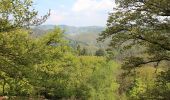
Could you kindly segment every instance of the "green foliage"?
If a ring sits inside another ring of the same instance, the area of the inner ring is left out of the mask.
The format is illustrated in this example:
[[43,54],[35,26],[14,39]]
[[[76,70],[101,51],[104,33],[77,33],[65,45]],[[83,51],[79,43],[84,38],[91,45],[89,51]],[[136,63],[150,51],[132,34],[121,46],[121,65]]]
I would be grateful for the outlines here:
[[80,59],[83,65],[84,65],[84,69],[82,69],[83,74],[84,78],[81,78],[85,80],[83,82],[80,86],[78,90],[79,95],[85,99],[86,100],[101,100],[105,99],[110,100],[114,100],[118,97],[115,96],[117,95],[116,90],[117,90],[119,86],[116,82],[116,77],[113,76],[117,76],[117,75],[116,71],[118,70],[118,66],[115,62],[109,61],[111,62],[106,62],[106,59],[101,57],[100,57],[82,56]]
[[[118,86],[114,80],[115,76],[114,78],[112,71],[117,68],[114,62],[107,63],[105,58],[91,57],[92,56],[86,57],[88,51],[84,48],[80,53],[83,57],[74,55],[73,50],[68,46],[68,42],[63,39],[63,32],[58,27],[48,33],[40,37],[35,38],[30,35],[30,30],[24,29],[25,27],[27,28],[31,25],[36,25],[40,24],[45,21],[48,16],[49,15],[45,15],[42,19],[36,19],[37,12],[31,8],[33,3],[31,0],[4,0],[0,2],[0,14],[1,12],[0,20],[2,24],[0,26],[0,94],[10,96],[43,96],[48,99],[100,99],[108,99],[106,98],[114,99],[113,95]],[[97,96],[100,95],[100,97]]]
[[14,29],[15,30],[17,28],[25,27],[29,27],[31,25],[38,25],[43,23],[48,18],[49,14],[46,15],[41,18],[43,19],[39,19],[36,17],[37,15],[39,13],[32,8],[33,3],[32,0],[1,0],[0,3],[0,15],[1,13],[0,20],[0,24],[1,22],[0,28],[0,32],[4,32],[9,31]]
[[[133,0],[125,0],[121,1],[117,0],[119,6],[118,7],[113,13],[110,13],[107,25],[107,29],[102,33],[100,38],[98,39],[101,40],[112,37],[112,42],[111,40],[110,46],[114,47],[114,48],[118,47],[123,49],[121,50],[125,51],[131,49],[135,46],[141,46],[144,48],[140,53],[144,55],[148,55],[147,57],[141,56],[134,57],[132,58],[136,59],[140,58],[141,59],[139,63],[137,65],[150,63],[163,61],[164,60],[169,60],[169,42],[170,44],[169,37],[169,16],[170,16],[166,9],[169,9],[169,0],[165,0],[161,3],[160,0],[139,1]],[[136,67],[136,63],[135,65],[130,62],[129,62],[128,66],[129,65],[133,67]],[[165,14],[168,18],[164,18]],[[159,17],[163,18],[161,19],[163,20],[159,20]],[[159,3],[159,5],[156,4]],[[127,65],[127,63],[124,64]],[[123,10],[126,9],[128,10]],[[148,9],[150,10],[145,10]]]
[[116,94],[115,92],[118,86],[115,81],[115,76],[117,75],[116,71],[118,68],[116,63],[111,61],[108,63],[104,57],[82,56],[76,56],[63,38],[63,33],[60,29],[56,28],[55,30],[48,33],[41,37],[37,38],[33,38],[28,34],[29,32],[25,30],[18,30],[10,32],[1,33],[1,44],[2,44],[0,64],[1,66],[0,77],[2,81],[0,83],[1,91],[0,91],[2,95],[17,96],[35,96],[42,95],[50,99],[64,99],[62,98],[68,99],[72,98],[79,99],[106,99],[113,100]]
[[[124,70],[124,74],[122,74],[122,77],[127,77],[128,74],[134,77],[135,81],[131,79],[126,79],[130,81],[128,85],[121,83],[121,84],[125,86],[127,90],[129,89],[131,90],[130,94],[132,95],[133,99],[142,99],[146,96],[147,99],[152,98],[153,95],[155,90],[153,89],[145,91],[145,84],[140,79],[136,78],[137,72],[136,74],[136,70],[144,65],[149,64],[147,65],[156,67],[160,65],[160,63],[164,63],[164,66],[168,65],[170,60],[170,33],[169,35],[170,29],[170,18],[169,20],[170,15],[169,10],[170,12],[170,5],[169,7],[170,1],[168,0],[116,0],[117,6],[112,13],[109,14],[109,17],[107,22],[107,26],[106,30],[101,33],[99,40],[102,41],[108,38],[110,39],[111,37],[110,47],[115,48],[119,48],[119,49],[124,56],[124,57],[121,62],[123,62],[122,65],[122,69]],[[159,94],[156,95],[158,96],[153,99],[160,99],[159,96],[163,98],[167,98],[169,96],[167,95],[162,96]],[[131,85],[135,85],[135,87],[131,88],[130,89]],[[161,88],[158,90],[166,90]],[[146,92],[144,96],[142,92]],[[166,80],[163,81],[166,82]],[[157,75],[156,73],[155,76]]]
[[141,99],[140,95],[145,93],[146,91],[147,86],[139,79],[135,79],[135,83],[132,90],[130,90],[129,94],[131,95],[129,96],[131,99],[132,100],[140,100]]
[[[101,35],[100,40],[108,38],[111,39],[110,47],[120,47],[119,51],[113,52],[114,48],[110,48],[108,58],[113,59],[117,52],[126,53],[122,63],[123,63],[122,70],[119,69],[118,63],[104,57],[105,51],[101,49],[96,51],[96,56],[89,56],[91,52],[90,53],[86,47],[81,48],[79,44],[76,49],[77,55],[64,38],[62,29],[57,28],[48,32],[48,33],[36,38],[30,35],[30,30],[26,29],[31,25],[37,25],[43,23],[49,15],[46,15],[40,19],[36,19],[37,13],[32,7],[33,2],[30,0],[2,0],[0,3],[0,59],[0,95],[15,96],[22,96],[29,97],[33,96],[38,97],[42,96],[47,99],[51,99],[58,100],[62,99],[87,100],[145,100],[149,99],[160,100],[169,100],[170,82],[170,71],[163,68],[156,68],[162,61],[168,65],[167,61],[170,61],[169,32],[169,1],[167,0],[159,1],[161,0],[117,0],[118,8],[112,13],[109,16],[107,28]],[[146,66],[147,67],[140,67],[146,64],[150,64],[149,66],[155,65],[155,68]],[[167,19],[162,17],[167,15]],[[90,30],[82,30],[86,32]],[[163,18],[160,20],[159,17]]]

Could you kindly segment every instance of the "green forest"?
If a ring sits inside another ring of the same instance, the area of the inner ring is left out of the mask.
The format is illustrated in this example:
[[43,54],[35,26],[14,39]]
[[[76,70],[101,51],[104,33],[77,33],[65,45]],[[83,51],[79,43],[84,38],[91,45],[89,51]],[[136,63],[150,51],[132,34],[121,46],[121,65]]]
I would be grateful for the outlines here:
[[[34,0],[0,0],[0,100],[170,100],[170,0],[114,0],[117,6],[113,7],[113,11],[109,13],[106,27],[101,27],[75,28],[66,33],[64,29],[71,29],[67,26],[54,26],[48,30],[44,30],[34,27],[41,27],[42,24],[47,21],[50,15],[50,11],[45,13],[43,16],[40,16],[37,10],[33,8]],[[67,36],[69,32],[81,32],[82,35]],[[101,33],[91,35],[92,32],[96,33],[100,32]]]

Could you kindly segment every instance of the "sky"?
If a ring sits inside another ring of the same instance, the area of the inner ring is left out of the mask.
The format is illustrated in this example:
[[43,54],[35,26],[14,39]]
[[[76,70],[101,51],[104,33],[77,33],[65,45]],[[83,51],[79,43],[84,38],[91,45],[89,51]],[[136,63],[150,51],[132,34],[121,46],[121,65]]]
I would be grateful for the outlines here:
[[62,25],[81,26],[105,26],[108,17],[108,13],[111,12],[112,12],[112,10],[115,5],[114,0],[34,0],[34,5],[33,5],[36,10],[39,11],[39,15],[43,15],[47,13],[49,10],[49,9],[51,10],[51,14],[49,18],[44,24],[57,25]]

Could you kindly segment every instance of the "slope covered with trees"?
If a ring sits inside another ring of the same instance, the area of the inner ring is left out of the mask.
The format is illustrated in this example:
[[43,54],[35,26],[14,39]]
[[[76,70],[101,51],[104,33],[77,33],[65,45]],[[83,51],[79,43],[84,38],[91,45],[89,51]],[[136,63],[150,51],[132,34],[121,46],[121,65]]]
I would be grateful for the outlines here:
[[32,28],[33,31],[32,36],[35,37],[39,37],[43,35],[48,33],[48,32],[52,31],[57,27],[64,31],[64,35],[65,39],[69,41],[69,45],[73,48],[75,49],[79,44],[81,47],[81,49],[86,48],[86,49],[88,53],[88,55],[95,55],[95,52],[99,49],[107,47],[107,43],[109,42],[102,43],[98,43],[97,40],[98,36],[99,38],[99,34],[106,28],[99,26],[89,26],[79,27],[64,25],[39,25],[41,26],[33,27]]

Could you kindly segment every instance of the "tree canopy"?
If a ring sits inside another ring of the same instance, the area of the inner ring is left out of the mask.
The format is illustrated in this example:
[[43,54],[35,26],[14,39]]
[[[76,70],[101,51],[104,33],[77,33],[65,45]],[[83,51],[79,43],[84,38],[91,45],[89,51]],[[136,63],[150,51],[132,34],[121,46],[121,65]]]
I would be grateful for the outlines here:
[[[144,99],[144,97],[148,98],[161,99],[167,99],[169,94],[168,90],[167,85],[169,82],[165,78],[165,76],[168,77],[169,70],[170,52],[170,1],[168,0],[116,0],[116,2],[117,6],[112,10],[115,10],[111,13],[109,13],[109,17],[107,21],[107,26],[106,30],[101,33],[99,38],[98,39],[99,41],[103,41],[107,39],[111,39],[110,44],[111,49],[110,50],[119,48],[120,53],[125,54],[125,55],[121,61],[122,63],[123,74],[121,75],[123,82],[122,80],[120,84],[124,84],[119,87],[123,88],[123,86],[127,89],[131,89],[135,86],[139,87],[140,81],[137,76],[138,72],[137,71],[140,67],[147,66],[153,66],[156,68],[155,71],[155,76],[159,77],[161,76],[163,75],[163,81],[161,77],[161,79],[159,78],[159,82],[155,82],[155,84],[157,84],[153,90],[152,88],[152,93],[150,90],[150,96],[148,96],[144,95],[139,98],[130,98],[133,99]],[[164,72],[160,73],[159,72],[158,67],[160,65],[165,67],[168,69],[164,69]],[[123,83],[128,80],[128,82],[132,78],[131,76],[133,76],[133,81],[130,82],[129,85]],[[122,76],[128,76],[126,75],[130,75],[130,77],[123,79],[124,77]],[[153,93],[159,93],[154,96],[153,98],[151,95],[155,94]],[[163,85],[159,85],[162,83],[167,83]],[[130,50],[131,54],[127,54]],[[141,92],[144,90],[140,90]],[[141,71],[144,70],[143,68]],[[158,73],[160,74],[159,76]]]
[[0,24],[1,22],[0,28],[0,32],[4,32],[12,30],[12,29],[24,27],[26,28],[30,26],[39,25],[46,21],[46,20],[48,17],[50,13],[46,14],[48,15],[43,16],[40,18],[37,17],[38,13],[32,6],[33,6],[33,1],[31,0],[1,0],[0,3]]
[[124,67],[125,69],[130,68],[137,67],[144,64],[153,63],[159,64],[162,61],[170,61],[170,53],[169,55],[170,47],[170,37],[169,39],[170,33],[170,16],[169,12],[170,8],[170,1],[168,0],[116,0],[118,7],[114,9],[114,12],[109,14],[109,18],[107,22],[107,28],[100,36],[99,40],[103,40],[107,38],[112,37],[110,44],[111,47],[116,48],[122,48],[122,50],[132,49],[135,45],[143,49],[139,52],[149,56],[142,56],[131,57],[127,58],[125,63],[126,67]]

